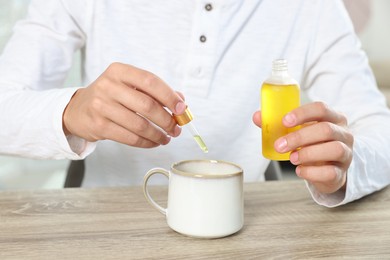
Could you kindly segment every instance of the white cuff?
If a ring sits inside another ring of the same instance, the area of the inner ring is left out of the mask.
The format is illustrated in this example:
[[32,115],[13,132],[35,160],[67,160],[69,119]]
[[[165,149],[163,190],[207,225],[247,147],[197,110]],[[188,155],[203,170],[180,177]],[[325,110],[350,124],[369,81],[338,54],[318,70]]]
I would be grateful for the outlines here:
[[70,149],[79,156],[80,156],[80,159],[84,159],[84,158],[95,150],[96,146],[96,142],[89,142],[84,139],[74,135],[67,135],[66,138],[69,144]]
[[347,203],[346,196],[346,191],[342,191],[340,190],[330,194],[324,193],[319,192],[312,184],[307,181],[305,181],[308,189],[314,201],[318,204],[330,208],[339,206]]

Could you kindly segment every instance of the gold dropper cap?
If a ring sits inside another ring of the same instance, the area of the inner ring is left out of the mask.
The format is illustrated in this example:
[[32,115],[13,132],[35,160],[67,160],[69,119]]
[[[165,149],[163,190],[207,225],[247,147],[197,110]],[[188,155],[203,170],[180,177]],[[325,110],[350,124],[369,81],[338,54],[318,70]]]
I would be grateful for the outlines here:
[[179,126],[181,126],[185,125],[193,120],[193,116],[187,105],[187,107],[182,115],[173,115],[174,120],[176,121]]

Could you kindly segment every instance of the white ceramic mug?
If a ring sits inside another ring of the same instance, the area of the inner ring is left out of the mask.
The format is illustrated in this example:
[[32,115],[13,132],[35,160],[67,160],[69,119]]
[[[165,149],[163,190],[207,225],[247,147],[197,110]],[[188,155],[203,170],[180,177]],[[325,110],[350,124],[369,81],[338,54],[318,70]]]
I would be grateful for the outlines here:
[[[143,188],[145,196],[149,203],[160,212],[165,215],[169,226],[175,231],[188,236],[204,238],[217,238],[227,236],[237,232],[243,227],[244,221],[243,176],[243,171],[241,167],[232,163],[222,161],[210,160],[190,160],[176,163],[172,165],[169,171],[162,168],[156,168],[149,170],[145,176]],[[169,180],[169,184],[167,208],[163,208],[153,200],[148,191],[148,179],[155,174],[164,174]]]

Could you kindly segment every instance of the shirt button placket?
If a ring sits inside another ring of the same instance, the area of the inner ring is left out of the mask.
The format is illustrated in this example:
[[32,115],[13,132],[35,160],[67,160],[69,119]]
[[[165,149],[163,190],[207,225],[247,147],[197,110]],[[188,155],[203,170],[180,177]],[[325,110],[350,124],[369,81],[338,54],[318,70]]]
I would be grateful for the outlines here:
[[[213,8],[212,4],[211,3],[207,3],[204,7],[206,11],[210,12]],[[199,39],[201,43],[202,41],[202,43],[206,42],[207,39],[205,35],[201,35]]]
[[197,41],[192,42],[189,55],[188,54],[189,61],[187,64],[187,76],[185,79],[185,85],[188,91],[197,96],[207,96],[209,89],[211,86],[211,80],[214,69],[214,62],[216,47],[216,42],[218,30],[218,20],[219,10],[215,4],[203,0],[202,2],[198,1],[196,15],[194,16],[193,27],[194,25],[193,33],[194,39]]

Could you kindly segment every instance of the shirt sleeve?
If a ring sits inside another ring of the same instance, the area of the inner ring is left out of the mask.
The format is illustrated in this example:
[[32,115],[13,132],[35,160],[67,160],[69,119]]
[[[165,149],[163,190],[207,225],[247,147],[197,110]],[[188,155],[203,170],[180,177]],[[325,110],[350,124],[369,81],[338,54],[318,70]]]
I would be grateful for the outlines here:
[[63,112],[72,96],[78,88],[63,88],[67,73],[71,69],[74,52],[83,47],[85,40],[85,35],[60,0],[45,1],[41,0],[33,0],[30,4],[27,17],[16,24],[11,38],[0,57],[0,121],[3,125],[0,129],[0,154],[46,159],[81,159],[88,155],[94,148],[95,144],[73,138],[70,143],[62,130],[62,118]]
[[333,194],[323,194],[316,190],[312,185],[308,184],[309,191],[317,203],[329,207],[335,207],[358,199],[381,189],[390,184],[390,136],[387,131],[390,127],[390,112],[386,104],[386,100],[379,90],[365,54],[360,48],[360,43],[355,33],[346,11],[341,1],[322,1],[323,6],[317,16],[313,28],[316,32],[311,40],[311,49],[308,56],[307,63],[308,72],[305,81],[302,85],[311,100],[318,100],[326,102],[329,106],[346,115],[348,119],[349,129],[354,136],[353,153],[353,159],[347,173],[347,184],[345,193],[340,191]]

